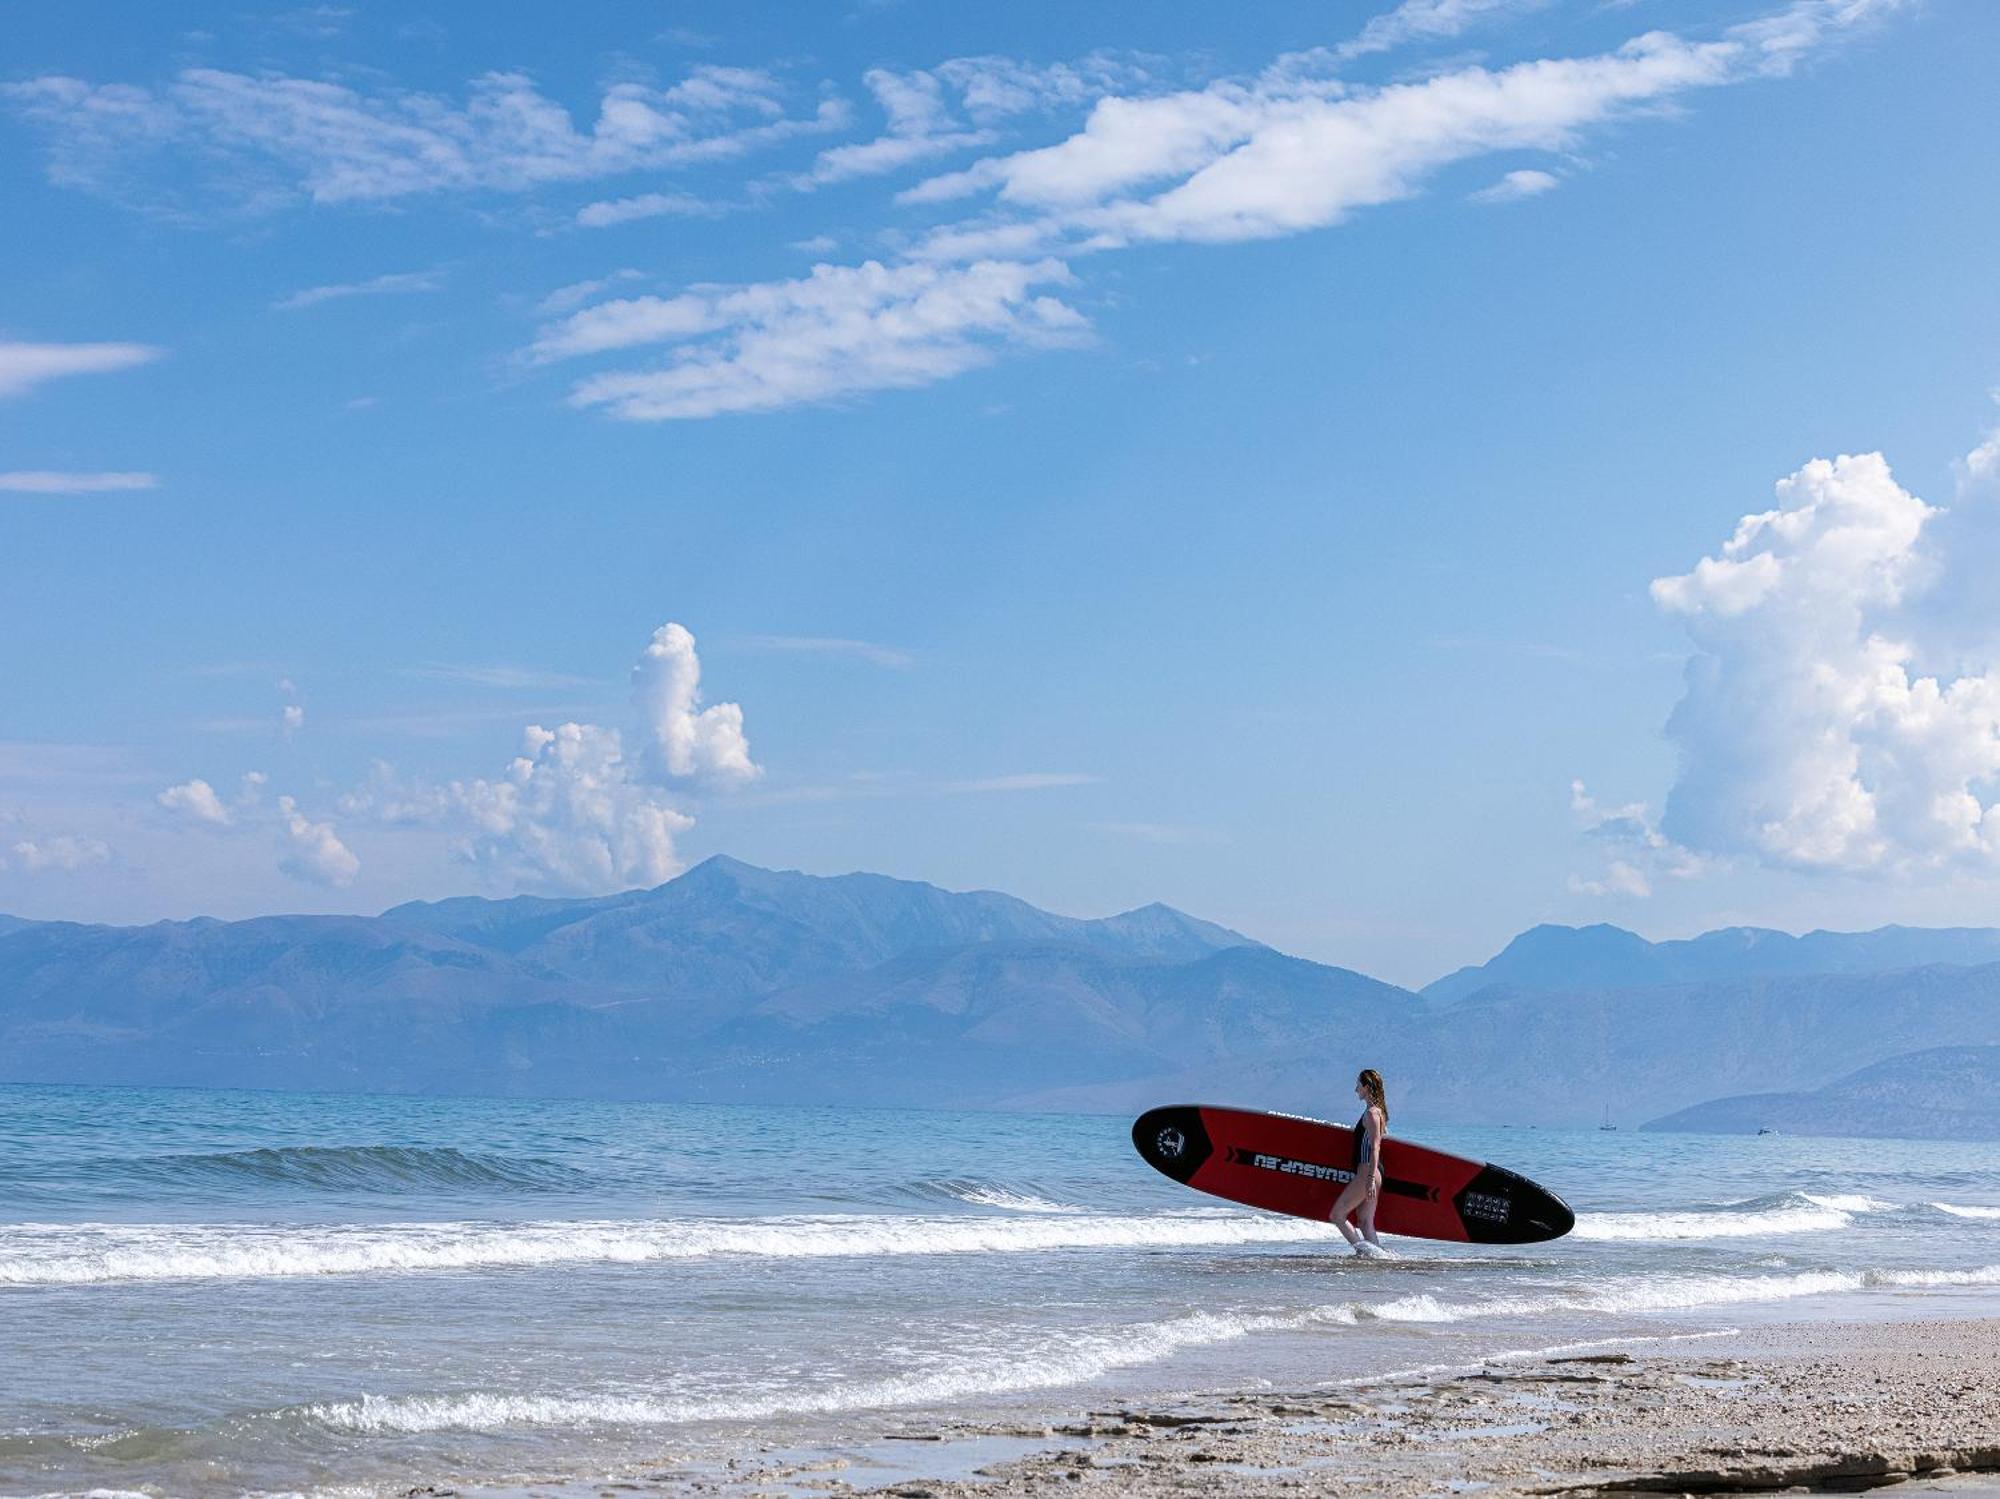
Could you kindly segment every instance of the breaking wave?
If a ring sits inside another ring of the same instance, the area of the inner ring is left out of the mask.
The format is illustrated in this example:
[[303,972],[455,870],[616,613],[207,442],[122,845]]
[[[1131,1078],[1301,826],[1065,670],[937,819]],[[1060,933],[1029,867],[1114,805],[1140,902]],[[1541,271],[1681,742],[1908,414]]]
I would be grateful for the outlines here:
[[395,1193],[456,1190],[515,1191],[574,1190],[590,1184],[583,1173],[551,1161],[460,1150],[449,1146],[364,1145],[271,1147],[232,1151],[102,1158],[65,1167],[64,1176],[87,1184],[116,1187],[283,1188],[345,1192]]
[[1126,1216],[1039,1212],[1013,1216],[847,1216],[639,1221],[440,1222],[423,1224],[274,1226],[202,1224],[46,1224],[0,1226],[0,1285],[68,1284],[175,1279],[256,1278],[529,1267],[571,1264],[639,1264],[727,1257],[802,1258],[987,1254],[1082,1249],[1205,1247],[1336,1240],[1332,1227],[1299,1219],[1202,1211],[1175,1215]]
[[1856,1215],[1890,1209],[1896,1205],[1861,1195],[1824,1195],[1789,1193],[1703,1209],[1655,1212],[1579,1213],[1572,1237],[1584,1240],[1693,1240],[1744,1237],[1760,1237],[1828,1231],[1848,1227]]
[[2000,1206],[1966,1205],[1957,1205],[1940,1202],[1934,1202],[1929,1205],[1936,1210],[1957,1218],[1976,1220],[2000,1220]]

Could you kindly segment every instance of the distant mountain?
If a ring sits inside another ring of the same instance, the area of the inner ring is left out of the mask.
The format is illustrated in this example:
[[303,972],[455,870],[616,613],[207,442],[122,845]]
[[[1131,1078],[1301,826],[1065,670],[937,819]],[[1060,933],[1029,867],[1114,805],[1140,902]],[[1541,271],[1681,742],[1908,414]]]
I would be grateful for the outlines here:
[[[1912,954],[1977,956],[1992,933],[1716,934],[1684,944],[1652,944],[1614,928],[1537,928],[1482,970],[1510,975],[1445,1002],[1283,953],[1161,905],[1096,920],[1058,916],[996,892],[959,893],[864,873],[823,879],[715,858],[658,888],[584,900],[470,898],[400,906],[378,917],[277,917],[116,927],[26,922],[0,925],[0,1079],[769,1102],[1123,1110],[1177,1098],[1342,1115],[1355,1069],[1372,1064],[1388,1074],[1397,1122],[1595,1123],[1605,1107],[1629,1124],[1723,1095],[1820,1089],[1861,1067],[1932,1047],[2000,1045],[2000,964],[1910,966]],[[1748,950],[1760,964],[1883,961],[1885,971],[1754,974],[1656,982]]]
[[1660,985],[1792,975],[1875,973],[1940,963],[1966,966],[2000,962],[2000,929],[1886,927],[1858,933],[1815,931],[1799,936],[1768,929],[1744,927],[1721,929],[1693,938],[1654,943],[1618,927],[1600,924],[1578,928],[1543,924],[1521,934],[1486,964],[1463,968],[1426,986],[1421,992],[1432,1001],[1451,1003],[1493,985],[1552,991],[1643,988]]
[[1646,1123],[1645,1129],[1744,1134],[1766,1129],[1782,1133],[1861,1137],[1938,1137],[2000,1139],[2000,1046],[1935,1048],[1889,1058],[1810,1091],[1748,1094],[1715,1099]]

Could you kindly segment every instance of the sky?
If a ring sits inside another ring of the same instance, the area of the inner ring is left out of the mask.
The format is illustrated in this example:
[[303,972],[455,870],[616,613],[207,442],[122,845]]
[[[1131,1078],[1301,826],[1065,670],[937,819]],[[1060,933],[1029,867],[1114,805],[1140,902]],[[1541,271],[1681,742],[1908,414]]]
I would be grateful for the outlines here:
[[1979,0],[1337,0],[1317,5],[594,4],[583,8],[94,4],[8,7],[0,123],[0,912],[89,922],[379,909],[413,897],[590,893],[657,883],[711,853],[824,874],[866,869],[1098,915],[1159,899],[1299,954],[1414,984],[1487,956],[1532,923],[1610,921],[1658,938],[1735,925],[2000,924],[2000,366],[1998,9]]

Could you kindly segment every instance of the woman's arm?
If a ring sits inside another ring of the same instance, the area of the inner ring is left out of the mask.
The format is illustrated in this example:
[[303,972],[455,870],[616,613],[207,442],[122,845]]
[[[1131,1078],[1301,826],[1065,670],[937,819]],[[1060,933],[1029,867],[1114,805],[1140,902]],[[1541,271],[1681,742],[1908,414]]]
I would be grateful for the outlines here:
[[1370,1178],[1379,1173],[1381,1168],[1381,1152],[1386,1121],[1381,1110],[1371,1105],[1369,1111],[1371,1127],[1368,1132],[1370,1140],[1369,1156],[1367,1166]]

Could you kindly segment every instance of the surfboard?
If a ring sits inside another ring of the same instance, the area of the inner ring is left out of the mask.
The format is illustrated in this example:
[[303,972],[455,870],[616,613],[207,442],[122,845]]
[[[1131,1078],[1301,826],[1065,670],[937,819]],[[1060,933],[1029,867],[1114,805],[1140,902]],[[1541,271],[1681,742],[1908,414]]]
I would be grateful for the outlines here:
[[[1131,1135],[1141,1157],[1168,1177],[1192,1188],[1248,1206],[1325,1222],[1342,1188],[1353,1179],[1355,1129],[1296,1116],[1199,1105],[1181,1105],[1151,1109],[1135,1121]],[[1377,1230],[1392,1235],[1487,1244],[1523,1244],[1559,1238],[1574,1227],[1574,1214],[1559,1197],[1521,1175],[1501,1167],[1457,1157],[1391,1136],[1382,1145],[1383,1185],[1376,1212]]]

